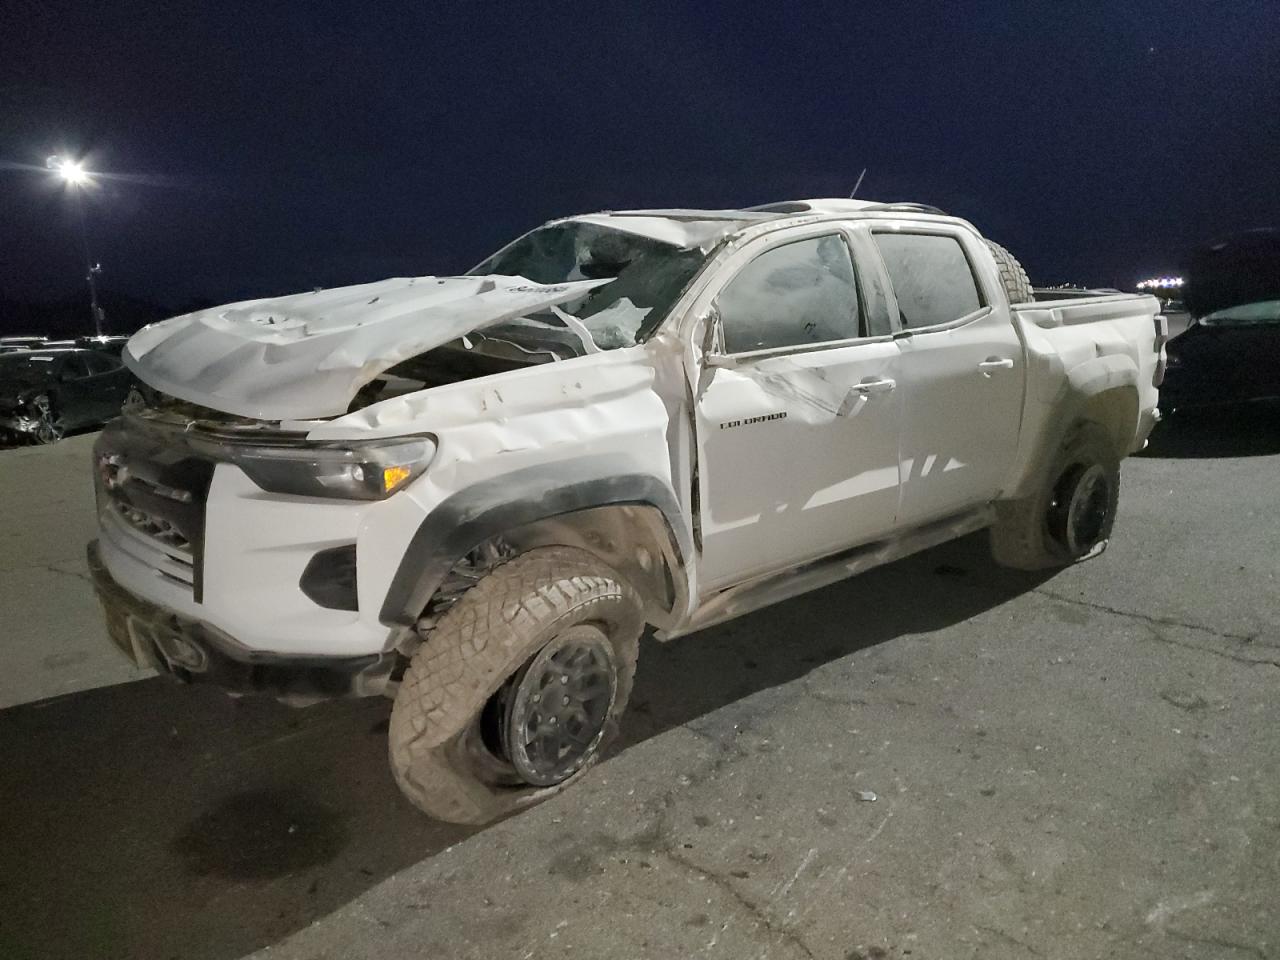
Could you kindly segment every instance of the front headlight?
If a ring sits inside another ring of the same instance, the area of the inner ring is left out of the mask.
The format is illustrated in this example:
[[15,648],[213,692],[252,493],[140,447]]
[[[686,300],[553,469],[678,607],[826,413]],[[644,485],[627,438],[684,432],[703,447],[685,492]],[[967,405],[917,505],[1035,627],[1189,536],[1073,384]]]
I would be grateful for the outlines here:
[[338,443],[312,445],[301,447],[268,445],[240,447],[231,451],[230,459],[264,490],[281,494],[372,500],[384,499],[405,486],[423,472],[435,454],[436,443],[428,438],[415,438],[410,440],[378,441],[360,444]]

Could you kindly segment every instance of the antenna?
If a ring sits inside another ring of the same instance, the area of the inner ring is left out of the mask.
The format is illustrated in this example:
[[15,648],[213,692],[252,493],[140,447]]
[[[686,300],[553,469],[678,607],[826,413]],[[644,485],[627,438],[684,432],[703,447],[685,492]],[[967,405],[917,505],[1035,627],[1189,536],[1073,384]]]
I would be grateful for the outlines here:
[[867,171],[868,170],[864,167],[849,195],[849,199],[853,199],[863,180]]

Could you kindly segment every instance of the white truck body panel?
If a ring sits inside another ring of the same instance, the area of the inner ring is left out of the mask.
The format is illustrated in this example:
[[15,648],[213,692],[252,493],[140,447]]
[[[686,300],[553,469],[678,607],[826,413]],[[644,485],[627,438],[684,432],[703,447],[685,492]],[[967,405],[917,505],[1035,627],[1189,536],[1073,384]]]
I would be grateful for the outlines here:
[[767,358],[732,369],[719,369],[697,403],[697,418],[702,541],[700,584],[710,590],[839,549],[843,545],[875,539],[893,528],[899,505],[899,431],[902,393],[862,394],[855,389],[864,380],[897,377],[899,347],[891,341]]
[[[677,572],[685,602],[665,631],[676,636],[728,587],[779,573],[844,549],[905,536],[932,521],[940,521],[922,544],[949,530],[968,532],[996,499],[1018,495],[1034,475],[1037,459],[1070,418],[1100,396],[1127,398],[1108,422],[1123,453],[1140,446],[1154,422],[1159,345],[1155,298],[1124,295],[1010,306],[980,234],[963,220],[926,214],[878,212],[875,205],[857,201],[800,215],[770,217],[746,213],[715,228],[694,228],[657,210],[630,217],[636,230],[718,247],[648,342],[421,390],[346,412],[356,390],[395,363],[488,325],[571,299],[607,280],[543,286],[512,277],[418,278],[216,308],[146,328],[127,347],[127,363],[150,386],[203,406],[304,430],[309,443],[349,442],[430,434],[438,447],[423,476],[385,501],[346,502],[266,493],[235,466],[219,463],[209,492],[204,596],[200,604],[103,535],[104,562],[123,587],[154,603],[215,626],[252,651],[350,657],[388,650],[398,635],[382,617],[382,605],[420,526],[468,489],[492,490],[471,512],[502,506],[504,480],[543,470],[577,481],[641,474],[666,492],[680,514],[670,521],[676,541],[699,544]],[[892,320],[885,334],[730,359],[704,354],[713,301],[739,267],[772,243],[836,231],[845,235],[864,274],[863,306]],[[987,302],[981,310],[941,327],[904,331],[869,232],[876,230],[932,230],[961,240]],[[297,586],[304,567],[315,551],[350,541],[357,544],[359,611],[320,610]]]

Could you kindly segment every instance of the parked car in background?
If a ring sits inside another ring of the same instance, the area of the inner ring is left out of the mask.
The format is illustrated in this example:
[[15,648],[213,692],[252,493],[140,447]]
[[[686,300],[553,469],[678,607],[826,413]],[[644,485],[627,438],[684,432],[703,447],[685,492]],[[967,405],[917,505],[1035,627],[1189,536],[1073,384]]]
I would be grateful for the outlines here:
[[95,350],[115,356],[120,356],[125,345],[129,338],[123,335],[96,335],[94,336],[84,336],[76,338],[76,346],[86,349]]
[[0,337],[0,354],[44,348],[48,344],[47,338],[43,336],[11,336],[7,337]]
[[38,443],[51,443],[70,431],[100,425],[117,416],[133,382],[132,377],[118,358],[99,351],[71,348],[22,351],[0,355],[0,429],[12,439]]
[[1254,230],[1196,252],[1186,266],[1183,299],[1191,319],[1185,331],[1169,341],[1166,379],[1161,389],[1161,406],[1164,411],[1280,398],[1280,230]]

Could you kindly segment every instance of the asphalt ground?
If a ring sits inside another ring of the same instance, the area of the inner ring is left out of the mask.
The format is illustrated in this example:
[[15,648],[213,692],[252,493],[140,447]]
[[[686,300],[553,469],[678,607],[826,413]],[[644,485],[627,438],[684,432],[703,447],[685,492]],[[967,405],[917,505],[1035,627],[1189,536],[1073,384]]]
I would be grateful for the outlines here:
[[1097,559],[1042,577],[993,568],[978,535],[668,645],[646,641],[622,744],[577,787],[536,809],[477,832],[421,818],[397,793],[385,763],[386,701],[337,702],[300,710],[138,676],[108,645],[83,576],[83,543],[93,532],[85,437],[49,449],[0,452],[0,502],[5,502],[0,680],[8,708],[0,714],[0,958],[233,958],[270,945],[269,958],[450,957],[910,957],[1280,957],[1280,520],[1280,413],[1261,408],[1172,420],[1144,455],[1126,460],[1120,516],[1110,548]]
[[102,615],[94,598],[85,561],[85,547],[96,531],[91,472],[91,450],[96,434],[72,437],[50,446],[0,450],[0,612],[4,626],[0,650],[0,709],[22,703],[146,676],[103,641]]

